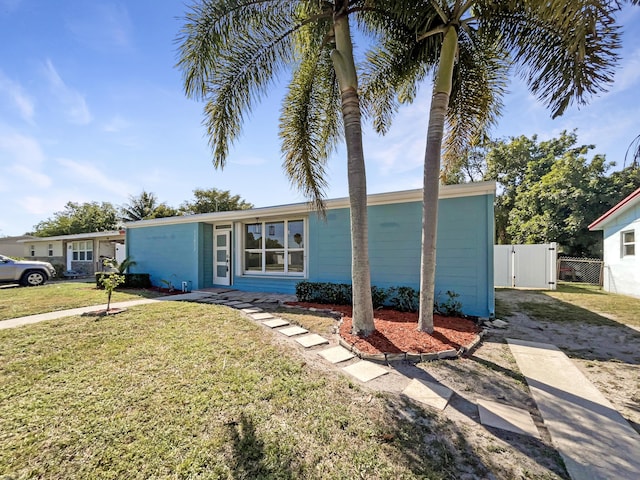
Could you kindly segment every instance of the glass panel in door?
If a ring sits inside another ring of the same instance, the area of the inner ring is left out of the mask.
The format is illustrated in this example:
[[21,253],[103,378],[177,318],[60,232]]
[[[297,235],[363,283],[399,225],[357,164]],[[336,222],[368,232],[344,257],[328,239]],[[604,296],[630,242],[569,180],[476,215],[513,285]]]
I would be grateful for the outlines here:
[[216,285],[231,285],[231,267],[230,263],[231,253],[230,247],[231,234],[231,230],[214,230],[214,274],[213,283]]

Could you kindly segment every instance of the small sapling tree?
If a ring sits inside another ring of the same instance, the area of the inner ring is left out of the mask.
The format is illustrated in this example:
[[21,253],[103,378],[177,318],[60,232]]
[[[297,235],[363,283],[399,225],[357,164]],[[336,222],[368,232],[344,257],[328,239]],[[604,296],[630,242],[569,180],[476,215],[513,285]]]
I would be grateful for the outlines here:
[[102,284],[107,294],[108,299],[107,304],[105,315],[109,314],[111,298],[113,292],[117,287],[125,282],[125,276],[121,274],[117,273],[112,273],[102,277]]

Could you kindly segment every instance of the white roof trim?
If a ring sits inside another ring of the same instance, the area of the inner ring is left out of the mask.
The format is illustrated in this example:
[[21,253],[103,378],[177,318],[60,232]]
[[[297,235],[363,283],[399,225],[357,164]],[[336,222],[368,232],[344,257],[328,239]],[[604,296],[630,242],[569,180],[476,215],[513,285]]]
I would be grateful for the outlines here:
[[615,220],[630,209],[635,207],[636,205],[640,205],[640,187],[611,208],[588,226],[588,229],[592,231],[600,230],[604,230],[606,226]]
[[[264,207],[242,210],[218,212],[170,217],[137,221],[124,224],[126,228],[140,228],[154,226],[200,222],[212,223],[217,222],[225,222],[268,217],[307,214],[313,211],[309,202],[300,203],[269,207]],[[497,182],[489,181],[454,185],[444,185],[440,187],[439,195],[440,199],[465,197],[491,194],[495,194]],[[368,206],[422,201],[422,189],[416,189],[403,191],[373,194],[368,195]],[[327,210],[349,207],[349,197],[334,199],[325,200]]]
[[99,238],[112,237],[120,238],[124,239],[125,235],[124,231],[115,230],[117,231],[110,231],[86,233],[45,237],[35,237],[23,240],[18,240],[17,243],[24,243],[47,242],[61,240],[78,240]]

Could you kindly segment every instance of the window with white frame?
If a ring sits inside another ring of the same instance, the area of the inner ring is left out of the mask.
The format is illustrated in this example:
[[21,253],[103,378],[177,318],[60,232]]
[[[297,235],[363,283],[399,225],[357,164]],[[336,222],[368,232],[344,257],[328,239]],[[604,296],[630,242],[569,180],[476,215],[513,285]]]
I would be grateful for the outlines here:
[[93,241],[79,241],[72,243],[72,261],[93,261]]
[[305,239],[304,228],[304,219],[268,221],[247,224],[243,225],[244,272],[250,274],[275,274],[300,276],[304,274]]
[[627,231],[621,232],[621,248],[623,257],[628,256],[635,256],[635,230],[630,230],[632,231]]
[[36,255],[35,245],[31,245],[30,248],[30,255],[31,257],[35,257]]
[[48,244],[48,257],[53,257],[53,244]]

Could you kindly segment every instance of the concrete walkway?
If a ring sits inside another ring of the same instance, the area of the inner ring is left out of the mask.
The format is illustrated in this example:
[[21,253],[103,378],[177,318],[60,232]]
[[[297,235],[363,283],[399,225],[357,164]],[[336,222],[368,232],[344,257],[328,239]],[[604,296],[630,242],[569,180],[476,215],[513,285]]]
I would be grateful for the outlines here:
[[563,458],[568,472],[573,480],[594,479],[614,479],[635,480],[640,479],[640,436],[565,354],[554,345],[513,339],[506,339],[521,372],[525,377],[554,444]]
[[[68,317],[106,309],[107,304],[96,305],[65,310],[56,311],[16,318],[0,321],[0,329],[8,329],[55,319]],[[198,292],[184,294],[167,296],[150,299],[143,299],[128,301],[111,303],[109,308],[125,308],[133,306],[155,303],[165,301],[194,300],[198,300],[209,295]]]

